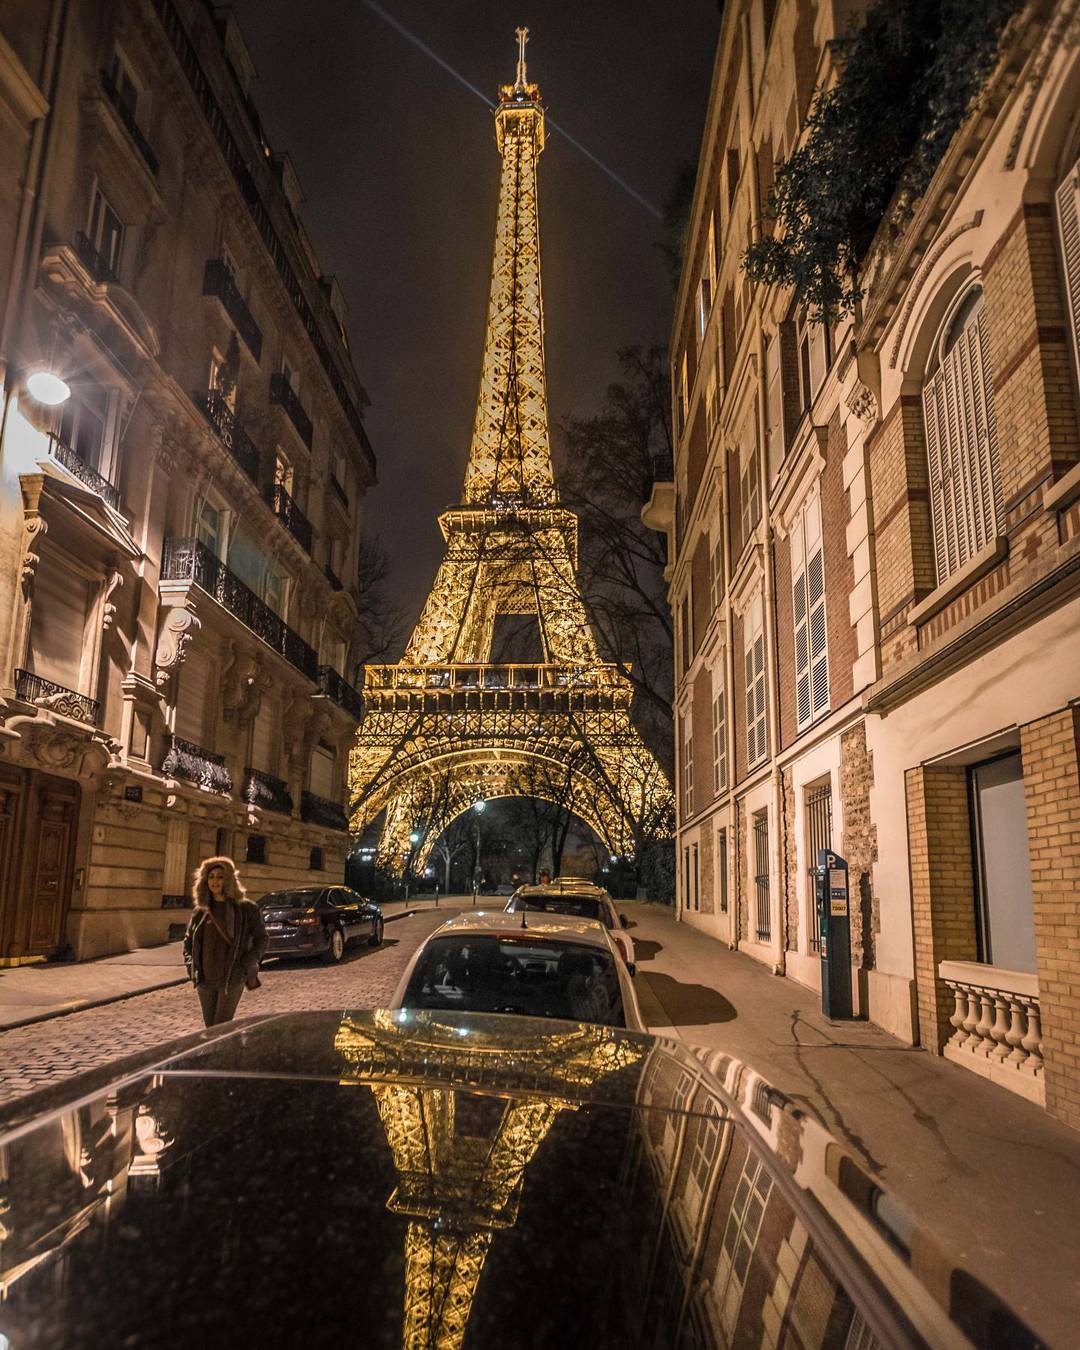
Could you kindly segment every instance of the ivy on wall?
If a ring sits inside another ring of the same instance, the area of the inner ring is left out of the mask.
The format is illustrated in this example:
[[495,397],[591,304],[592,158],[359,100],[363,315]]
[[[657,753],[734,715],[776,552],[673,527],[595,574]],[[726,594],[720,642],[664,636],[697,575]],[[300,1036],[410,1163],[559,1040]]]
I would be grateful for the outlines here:
[[833,45],[840,72],[835,85],[815,98],[807,120],[805,140],[776,170],[766,210],[776,229],[746,249],[742,262],[752,281],[792,285],[797,303],[806,306],[812,321],[834,323],[862,297],[857,271],[893,198],[903,212],[923,193],[948,146],[996,64],[1006,25],[1024,0],[876,0],[857,29]]

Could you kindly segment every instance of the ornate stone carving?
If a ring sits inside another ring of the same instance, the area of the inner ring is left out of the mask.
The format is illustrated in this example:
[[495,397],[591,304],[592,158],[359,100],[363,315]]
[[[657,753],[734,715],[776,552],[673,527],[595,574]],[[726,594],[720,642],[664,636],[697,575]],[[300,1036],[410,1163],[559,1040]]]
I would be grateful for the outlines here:
[[176,606],[169,609],[164,618],[155,653],[156,683],[159,687],[166,683],[185,658],[187,647],[202,626],[194,610],[187,606]]
[[23,555],[21,563],[21,578],[25,596],[29,594],[40,556],[35,550],[38,538],[47,532],[48,526],[40,511],[40,501],[44,486],[44,476],[40,474],[21,475],[20,483],[23,497],[24,519]]
[[861,382],[857,381],[846,401],[846,405],[851,413],[868,426],[876,420],[879,414],[877,398],[873,390]]
[[102,627],[104,631],[108,631],[113,625],[117,607],[111,598],[118,588],[122,586],[124,581],[123,575],[119,569],[114,567],[111,571],[107,581],[103,600]]
[[272,685],[272,675],[264,669],[259,653],[251,648],[231,644],[230,655],[222,676],[221,692],[223,713],[226,721],[235,721],[240,725],[245,725],[257,715],[261,702],[262,694]]

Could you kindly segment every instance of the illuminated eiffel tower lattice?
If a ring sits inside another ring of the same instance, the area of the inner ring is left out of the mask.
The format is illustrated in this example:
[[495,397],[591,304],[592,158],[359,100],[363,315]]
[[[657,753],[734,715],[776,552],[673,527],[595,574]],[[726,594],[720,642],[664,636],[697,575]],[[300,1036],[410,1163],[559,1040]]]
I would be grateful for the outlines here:
[[[601,1078],[640,1061],[648,1049],[602,1026],[577,1026],[555,1033],[529,1033],[512,1052],[520,1087],[513,1084],[503,1035],[486,1045],[483,1032],[471,1031],[466,1044],[458,1038],[458,1027],[416,1017],[404,1028],[389,1011],[375,1011],[367,1021],[344,1018],[334,1044],[347,1064],[341,1083],[369,1086],[374,1096],[399,1180],[386,1205],[391,1212],[407,1217],[402,1350],[457,1350],[462,1345],[473,1300],[495,1234],[516,1224],[526,1170],[560,1113],[578,1110],[578,1098]],[[471,1121],[462,1101],[483,1094],[489,1069],[498,1067],[499,1090],[485,1098],[490,1110]],[[436,1079],[440,1086],[420,1086],[395,1079]]]
[[[379,856],[398,864],[410,853],[410,835],[423,824],[423,841],[413,863],[421,865],[442,828],[476,801],[516,795],[550,796],[558,786],[559,800],[595,829],[614,854],[629,854],[671,804],[671,786],[630,720],[632,684],[623,667],[602,660],[576,579],[578,523],[575,513],[560,505],[549,445],[538,229],[537,165],[546,137],[538,86],[527,81],[524,50],[527,30],[520,29],[516,82],[500,87],[494,118],[501,170],[487,326],[478,400],[462,500],[439,517],[447,552],[401,662],[366,667],[364,686],[365,717],[350,762],[353,830],[359,832],[386,810]],[[537,625],[541,661],[505,663],[492,651],[499,619],[525,615]]]

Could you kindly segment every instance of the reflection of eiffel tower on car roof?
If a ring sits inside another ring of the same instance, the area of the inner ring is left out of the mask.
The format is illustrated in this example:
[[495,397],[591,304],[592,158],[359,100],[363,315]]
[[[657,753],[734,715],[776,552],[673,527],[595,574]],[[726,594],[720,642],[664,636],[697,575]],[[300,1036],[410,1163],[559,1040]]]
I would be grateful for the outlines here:
[[[409,834],[422,819],[432,825],[427,842],[475,799],[521,794],[542,796],[557,785],[566,803],[618,853],[633,853],[636,839],[671,802],[670,786],[630,721],[631,681],[620,667],[601,659],[576,580],[578,518],[559,504],[549,445],[537,209],[537,161],[546,139],[538,86],[527,82],[524,56],[525,30],[520,30],[516,82],[500,87],[494,127],[502,164],[483,367],[462,502],[439,517],[448,549],[401,663],[367,668],[364,688],[366,713],[350,765],[354,829],[360,830],[387,809],[380,855],[397,860],[409,852]],[[542,661],[509,665],[492,658],[497,619],[525,615],[537,622]]]

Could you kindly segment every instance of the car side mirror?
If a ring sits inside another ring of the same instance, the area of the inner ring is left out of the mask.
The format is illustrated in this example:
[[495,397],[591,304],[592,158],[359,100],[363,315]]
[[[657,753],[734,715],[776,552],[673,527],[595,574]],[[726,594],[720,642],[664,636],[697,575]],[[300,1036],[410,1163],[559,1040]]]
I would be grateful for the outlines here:
[[620,913],[619,916],[620,924],[624,929],[629,928],[629,922],[627,917],[624,913]]

